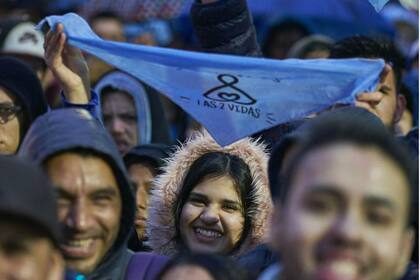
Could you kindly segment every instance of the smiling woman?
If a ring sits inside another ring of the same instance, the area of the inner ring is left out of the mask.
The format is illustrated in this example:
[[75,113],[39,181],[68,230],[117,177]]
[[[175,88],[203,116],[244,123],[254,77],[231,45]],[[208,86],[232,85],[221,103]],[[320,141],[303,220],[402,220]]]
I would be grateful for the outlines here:
[[178,243],[183,245],[194,251],[228,254],[241,245],[243,239],[249,232],[250,217],[246,215],[245,209],[255,208],[254,202],[255,200],[251,190],[252,180],[248,166],[239,158],[222,152],[215,152],[205,154],[193,163],[185,179],[175,207],[175,214],[176,238]]
[[207,134],[199,133],[184,146],[179,149],[169,160],[163,174],[158,177],[154,183],[149,209],[150,217],[148,221],[148,245],[157,253],[172,256],[185,249],[195,252],[202,252],[229,255],[239,255],[251,249],[262,242],[268,227],[268,217],[271,210],[271,201],[266,172],[267,155],[262,144],[245,139],[226,147],[221,147]]

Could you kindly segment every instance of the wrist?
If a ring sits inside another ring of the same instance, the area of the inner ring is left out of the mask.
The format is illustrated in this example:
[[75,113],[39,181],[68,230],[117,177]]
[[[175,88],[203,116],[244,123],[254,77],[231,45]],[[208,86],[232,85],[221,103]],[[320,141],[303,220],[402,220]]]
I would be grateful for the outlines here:
[[70,88],[63,88],[63,93],[66,99],[69,103],[76,104],[85,104],[89,103],[90,99],[91,99],[90,92],[86,90],[84,86],[80,85],[81,86]]

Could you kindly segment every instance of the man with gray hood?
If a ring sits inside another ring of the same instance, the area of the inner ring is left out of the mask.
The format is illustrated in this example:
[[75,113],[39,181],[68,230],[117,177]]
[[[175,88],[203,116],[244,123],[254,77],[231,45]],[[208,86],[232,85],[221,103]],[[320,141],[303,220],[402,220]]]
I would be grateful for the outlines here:
[[135,204],[132,192],[122,160],[115,145],[109,135],[100,123],[87,111],[83,109],[60,109],[48,113],[42,116],[32,125],[23,142],[18,155],[30,159],[42,166],[51,180],[57,192],[58,212],[59,219],[65,240],[59,245],[63,251],[67,267],[84,274],[89,279],[117,280],[124,279],[153,279],[167,259],[148,253],[135,254],[127,249],[127,241],[133,229],[134,222]]

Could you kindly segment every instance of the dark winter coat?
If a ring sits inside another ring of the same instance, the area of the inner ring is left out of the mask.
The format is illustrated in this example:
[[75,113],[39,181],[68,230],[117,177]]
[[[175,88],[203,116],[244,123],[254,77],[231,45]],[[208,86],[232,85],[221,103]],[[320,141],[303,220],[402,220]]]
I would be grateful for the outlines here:
[[193,4],[191,10],[191,16],[196,35],[197,35],[202,46],[207,51],[217,53],[237,55],[257,56],[261,56],[261,52],[257,42],[256,33],[251,16],[248,9],[246,0],[223,0],[208,4],[202,4],[197,0]]

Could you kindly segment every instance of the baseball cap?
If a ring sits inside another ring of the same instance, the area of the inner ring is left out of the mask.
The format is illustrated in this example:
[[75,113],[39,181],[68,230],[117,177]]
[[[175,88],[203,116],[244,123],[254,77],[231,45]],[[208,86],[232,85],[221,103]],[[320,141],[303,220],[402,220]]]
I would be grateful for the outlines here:
[[28,55],[43,59],[44,57],[44,50],[43,46],[44,42],[44,35],[39,31],[35,29],[35,24],[31,22],[20,22],[15,25],[8,30],[4,30],[3,32],[8,32],[5,35],[3,43],[1,47],[1,53]]

